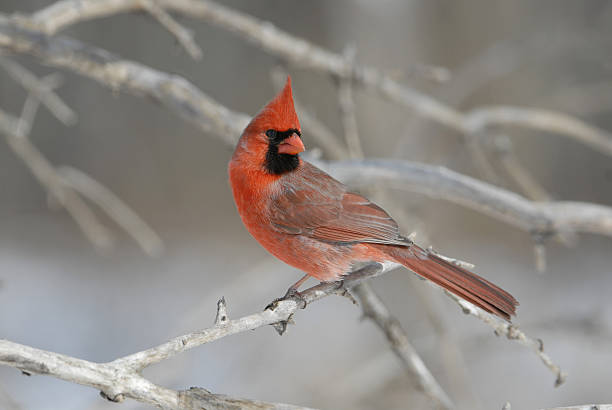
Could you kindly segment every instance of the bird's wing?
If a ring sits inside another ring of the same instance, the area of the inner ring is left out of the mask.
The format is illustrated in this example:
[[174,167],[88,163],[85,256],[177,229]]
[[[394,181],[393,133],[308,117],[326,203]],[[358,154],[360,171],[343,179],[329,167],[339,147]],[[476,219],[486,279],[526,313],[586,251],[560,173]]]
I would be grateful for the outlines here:
[[276,229],[285,233],[304,235],[324,242],[341,243],[352,243],[361,242],[406,245],[410,242],[401,236],[396,222],[381,208],[359,194],[348,192],[345,186],[314,166],[304,162],[302,170],[283,180],[281,193],[271,201],[271,222]]

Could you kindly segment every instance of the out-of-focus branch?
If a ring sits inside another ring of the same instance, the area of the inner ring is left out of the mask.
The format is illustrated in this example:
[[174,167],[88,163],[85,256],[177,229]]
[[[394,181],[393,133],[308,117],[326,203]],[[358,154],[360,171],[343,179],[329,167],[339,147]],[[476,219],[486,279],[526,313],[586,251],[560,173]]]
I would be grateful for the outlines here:
[[77,121],[77,117],[75,113],[52,89],[55,88],[40,80],[33,74],[23,66],[5,57],[0,56],[0,66],[18,83],[38,100],[60,121],[65,125],[72,125]]
[[496,135],[494,143],[494,150],[497,157],[507,173],[518,186],[523,193],[530,199],[538,202],[551,201],[552,197],[546,191],[525,168],[520,162],[514,152],[512,144],[509,137],[505,135]]
[[[0,16],[0,46],[14,52],[33,54],[48,63],[66,68],[97,80],[116,89],[128,89],[133,92],[148,95],[178,111],[183,116],[196,122],[206,131],[222,129],[223,133],[215,132],[225,139],[234,141],[248,121],[249,117],[226,110],[219,111],[219,105],[183,78],[170,75],[130,61],[121,59],[103,50],[88,46],[75,40],[59,37],[47,37],[41,42],[41,32],[31,30],[44,28],[53,33],[45,21],[58,21],[69,24],[85,15],[89,18],[99,17],[124,11],[137,10],[140,3],[136,0],[91,1],[86,0],[79,3],[78,11],[68,12],[73,0],[64,0],[36,14],[31,20],[18,16],[11,19]],[[158,4],[174,11],[186,13],[193,17],[210,19],[214,23],[226,25],[245,35],[253,34],[257,39],[259,45],[290,61],[294,59],[305,64],[302,68],[311,68],[308,63],[339,78],[345,77],[347,72],[351,72],[353,81],[358,84],[371,83],[397,102],[409,106],[421,114],[466,134],[472,134],[495,124],[512,124],[565,135],[612,156],[612,136],[606,132],[567,115],[549,111],[514,107],[498,107],[477,109],[465,115],[429,97],[407,88],[375,71],[347,68],[345,58],[316,47],[255,19],[216,4],[199,0],[159,0]]]
[[250,118],[244,114],[233,112],[217,103],[184,78],[159,71],[129,60],[123,60],[103,49],[92,47],[73,39],[62,37],[48,37],[40,32],[25,28],[24,25],[0,15],[0,47],[13,52],[32,55],[53,66],[64,68],[95,80],[117,91],[128,91],[136,95],[147,96],[173,110],[183,117],[192,122],[204,131],[213,132],[227,142],[234,144]]
[[142,7],[148,12],[164,27],[168,30],[187,51],[193,59],[198,60],[202,59],[202,52],[200,48],[194,40],[191,32],[177,22],[158,4],[157,0],[140,0]]
[[[340,109],[342,122],[346,144],[348,148],[349,156],[353,159],[359,159],[364,157],[364,154],[358,132],[357,117],[355,113],[355,104],[353,96],[353,83],[351,76],[347,76],[338,80],[338,101]],[[356,48],[353,44],[345,48],[344,55],[346,61],[348,65],[354,65],[356,54]]]
[[[330,71],[337,74],[346,65],[341,56],[309,43],[278,29],[270,23],[239,12],[213,2],[198,0],[156,0],[159,7],[191,17],[206,20],[223,28],[235,32],[268,51],[277,52],[286,57],[293,63],[326,72]],[[76,23],[115,14],[137,11],[143,7],[138,0],[61,0],[32,15],[32,21],[50,35]],[[420,64],[416,64],[410,67],[407,74],[422,76],[434,81],[443,82],[449,78],[449,71],[444,68]],[[360,70],[360,66],[350,65],[349,76],[355,70]],[[312,62],[309,54],[313,55]]]
[[23,118],[27,116],[34,116],[37,104],[30,104],[33,100],[29,97],[24,107],[29,109],[24,110],[21,122],[0,110],[0,132],[5,134],[8,144],[14,152],[26,165],[40,184],[44,186],[48,191],[70,214],[87,238],[97,249],[106,250],[112,245],[113,238],[111,234],[97,218],[93,212],[81,198],[72,190],[66,187],[53,166],[31,142],[27,134],[30,128],[30,121]]
[[454,408],[453,404],[447,395],[430,372],[410,342],[404,330],[397,319],[393,317],[384,303],[377,294],[373,292],[367,282],[353,288],[353,292],[357,297],[361,306],[365,316],[370,319],[383,331],[389,342],[393,351],[400,359],[409,374],[414,376],[419,388],[423,391],[440,406],[447,409]]
[[471,133],[481,131],[491,126],[508,125],[529,128],[560,135],[564,135],[607,155],[612,157],[612,134],[608,132],[592,126],[576,118],[565,114],[547,110],[532,108],[524,108],[509,106],[493,106],[476,109],[466,115],[465,124],[467,131]]
[[163,242],[157,233],[135,212],[111,191],[100,183],[82,171],[68,166],[62,166],[57,169],[58,174],[62,179],[64,184],[99,206],[140,245],[141,249],[151,256],[157,256],[164,250]]
[[[356,64],[350,65],[342,55],[331,52],[277,28],[272,24],[213,2],[201,0],[160,0],[157,4],[167,9],[190,17],[204,20],[235,33],[264,50],[302,68],[323,72],[339,78],[349,76],[358,84],[376,90],[391,100],[415,110],[417,113],[452,127],[458,127],[461,122],[461,116],[453,109],[422,93],[399,84],[376,68]],[[141,7],[138,0],[62,0],[24,19],[28,24],[50,34],[74,23],[120,13],[136,11]],[[432,77],[446,78],[448,73],[445,69],[431,68]]]
[[[163,243],[159,237],[143,220],[108,189],[87,175],[73,168],[56,169],[31,142],[29,135],[43,92],[52,93],[52,82],[56,82],[53,76],[40,80],[26,71],[24,86],[32,90],[26,100],[21,117],[17,119],[0,110],[0,132],[5,134],[9,145],[27,166],[35,177],[47,190],[52,198],[64,207],[75,220],[89,241],[98,249],[104,251],[113,245],[114,238],[108,229],[101,223],[93,212],[76,192],[79,192],[97,204],[135,239],[146,253],[156,256],[163,248]],[[55,104],[53,99],[50,104]]]
[[512,324],[498,319],[477,308],[473,305],[454,295],[446,292],[460,307],[462,307],[465,313],[475,316],[493,328],[496,334],[505,336],[510,340],[515,340],[522,345],[527,347],[533,351],[541,360],[547,368],[556,375],[555,388],[564,383],[568,375],[563,372],[559,366],[554,363],[544,351],[544,345],[542,339],[535,339],[529,336]]

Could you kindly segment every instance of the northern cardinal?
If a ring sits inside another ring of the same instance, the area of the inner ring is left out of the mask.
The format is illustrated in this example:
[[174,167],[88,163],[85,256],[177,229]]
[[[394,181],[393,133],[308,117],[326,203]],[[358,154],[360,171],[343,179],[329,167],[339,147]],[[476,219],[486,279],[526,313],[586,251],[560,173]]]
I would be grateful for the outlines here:
[[289,289],[296,291],[309,275],[324,282],[341,280],[359,262],[397,262],[454,294],[489,312],[507,320],[514,314],[518,303],[512,295],[482,278],[418,246],[412,241],[401,235],[397,224],[384,210],[361,195],[349,191],[346,186],[299,156],[305,149],[301,136],[300,124],[294,108],[290,77],[285,86],[251,121],[242,134],[229,165],[229,176],[235,202],[243,223],[255,239],[274,256],[307,274]]

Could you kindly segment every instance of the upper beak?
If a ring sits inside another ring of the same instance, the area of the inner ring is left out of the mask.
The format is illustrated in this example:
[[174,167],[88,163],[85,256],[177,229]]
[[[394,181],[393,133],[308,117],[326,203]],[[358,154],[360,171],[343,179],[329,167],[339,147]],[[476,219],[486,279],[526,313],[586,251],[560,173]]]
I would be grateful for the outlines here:
[[294,132],[292,135],[285,139],[279,144],[278,149],[279,154],[286,154],[295,155],[304,151],[305,151],[304,145],[300,137]]

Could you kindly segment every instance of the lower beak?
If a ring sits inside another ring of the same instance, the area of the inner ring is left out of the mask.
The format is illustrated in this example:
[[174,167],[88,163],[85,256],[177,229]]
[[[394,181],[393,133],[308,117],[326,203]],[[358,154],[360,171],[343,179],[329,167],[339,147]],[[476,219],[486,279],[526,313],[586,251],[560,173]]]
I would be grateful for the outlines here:
[[278,147],[278,152],[281,154],[286,154],[295,155],[306,150],[301,139],[295,132],[293,134],[281,142]]

